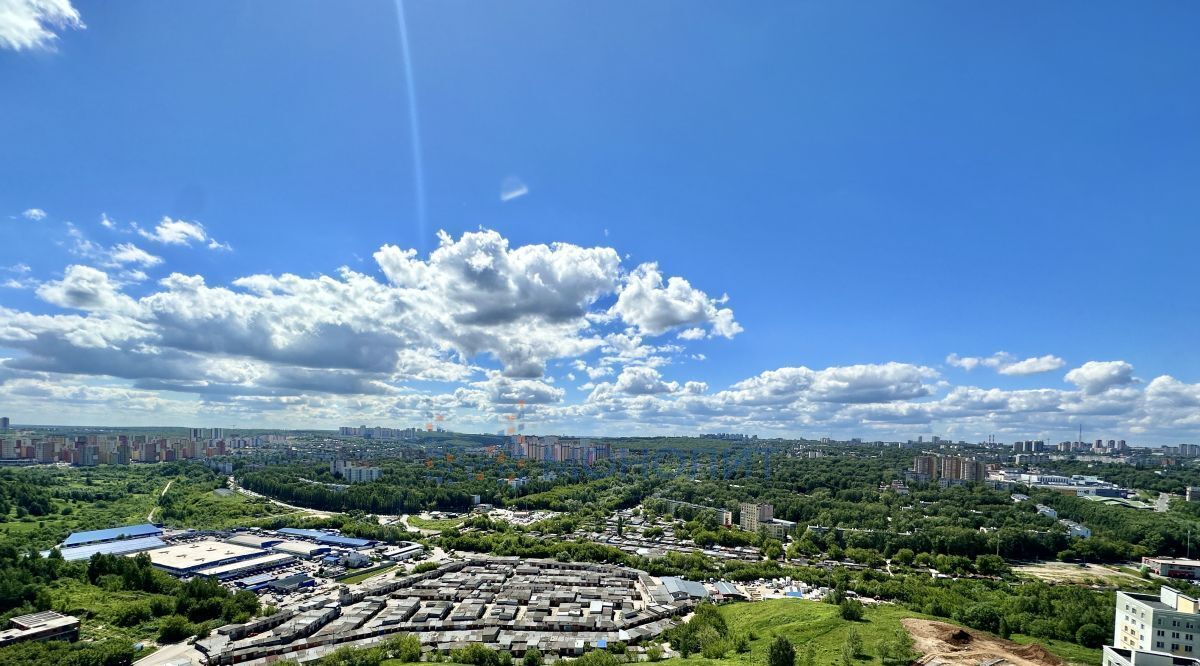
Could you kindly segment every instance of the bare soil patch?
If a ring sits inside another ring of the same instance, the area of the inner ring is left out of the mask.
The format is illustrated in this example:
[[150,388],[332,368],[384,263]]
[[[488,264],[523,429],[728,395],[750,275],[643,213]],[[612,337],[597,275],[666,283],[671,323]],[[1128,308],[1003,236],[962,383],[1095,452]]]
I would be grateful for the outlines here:
[[1014,666],[1063,666],[1065,662],[1038,644],[1023,645],[988,634],[941,622],[911,618],[900,621],[914,640],[914,648],[923,655],[917,663],[930,666],[1003,666],[1007,664]]

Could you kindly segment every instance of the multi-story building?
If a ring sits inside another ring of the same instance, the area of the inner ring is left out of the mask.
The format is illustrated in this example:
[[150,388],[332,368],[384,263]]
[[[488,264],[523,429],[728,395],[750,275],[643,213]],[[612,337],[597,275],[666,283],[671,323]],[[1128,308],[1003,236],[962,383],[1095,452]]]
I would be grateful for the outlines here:
[[611,457],[611,446],[606,443],[598,444],[586,439],[561,439],[555,436],[515,436],[509,443],[508,448],[510,455],[527,457],[531,460],[559,462],[574,462],[593,463],[600,460],[605,460]]
[[344,480],[350,483],[362,483],[375,481],[381,476],[381,470],[379,467],[367,465],[355,461],[339,460],[333,460],[330,464],[330,470],[332,474],[339,476]]
[[10,421],[9,417],[0,417],[0,431],[6,431],[10,429]]
[[[1117,592],[1116,603],[1113,647],[1128,651],[1167,653],[1179,657],[1194,657],[1200,654],[1200,605],[1195,598],[1185,595],[1170,587],[1162,586],[1159,595],[1125,592]],[[1109,650],[1105,647],[1106,658]]]
[[932,481],[938,479],[938,471],[937,458],[931,455],[915,456],[911,470],[918,480],[927,481]]
[[941,459],[941,465],[940,476],[945,479],[960,480],[963,478],[963,472],[964,458],[953,456],[948,456]]
[[741,503],[739,524],[742,530],[749,532],[757,532],[760,524],[771,521],[773,517],[773,505],[769,504]]
[[773,513],[773,504],[759,504],[744,502],[739,505],[740,510],[739,525],[742,530],[755,533],[764,532],[769,536],[782,540],[795,526],[795,522],[774,518]]

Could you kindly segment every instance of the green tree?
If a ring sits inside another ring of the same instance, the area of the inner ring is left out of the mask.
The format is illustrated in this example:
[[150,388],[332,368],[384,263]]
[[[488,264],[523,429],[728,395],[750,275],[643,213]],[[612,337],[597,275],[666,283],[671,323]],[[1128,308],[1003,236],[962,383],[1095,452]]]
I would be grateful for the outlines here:
[[1096,624],[1089,623],[1079,627],[1075,636],[1075,642],[1086,647],[1093,648],[1100,647],[1108,640],[1109,636],[1108,632],[1102,627]]
[[911,637],[905,632],[901,630],[880,640],[878,646],[878,654],[884,666],[906,666],[916,660],[919,655],[913,650]]
[[160,621],[158,641],[164,643],[175,643],[195,634],[196,630],[194,626],[184,617],[179,615],[171,615],[164,618]]
[[862,620],[864,609],[862,604],[856,600],[850,599],[843,599],[839,605],[839,611],[842,619],[856,622]]
[[421,644],[419,638],[412,634],[404,634],[392,637],[381,643],[380,646],[386,658],[398,660],[407,663],[420,662],[421,654]]
[[846,644],[850,647],[853,656],[858,657],[863,653],[863,641],[861,636],[856,627],[851,627],[847,635]]
[[777,636],[773,642],[769,646],[767,662],[769,666],[795,666],[795,651],[793,646],[789,640],[783,636]]
[[524,654],[522,658],[522,666],[542,666],[543,660],[541,653],[537,648],[529,648]]

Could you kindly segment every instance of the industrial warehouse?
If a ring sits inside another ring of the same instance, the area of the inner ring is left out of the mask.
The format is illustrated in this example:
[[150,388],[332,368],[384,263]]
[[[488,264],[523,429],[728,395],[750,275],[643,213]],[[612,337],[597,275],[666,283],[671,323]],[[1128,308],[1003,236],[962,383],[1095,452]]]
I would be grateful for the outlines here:
[[209,664],[264,664],[284,659],[308,662],[343,646],[367,646],[400,632],[417,634],[426,650],[443,652],[479,643],[520,656],[533,647],[543,654],[564,656],[581,655],[588,649],[619,641],[635,645],[662,632],[695,605],[699,596],[708,594],[700,584],[667,586],[641,571],[611,565],[522,559],[514,557],[477,557],[463,561],[446,562],[434,571],[373,581],[343,590],[338,599],[317,598],[246,624],[225,626],[195,644]]
[[155,567],[180,578],[211,577],[239,588],[287,593],[311,586],[315,575],[333,577],[377,563],[381,566],[420,557],[426,549],[418,543],[382,544],[372,540],[348,537],[328,531],[286,528],[275,531],[262,530],[200,533],[189,530],[167,532],[152,523],[73,533],[58,546],[59,553],[68,561],[86,560],[96,554],[131,556],[144,553]]

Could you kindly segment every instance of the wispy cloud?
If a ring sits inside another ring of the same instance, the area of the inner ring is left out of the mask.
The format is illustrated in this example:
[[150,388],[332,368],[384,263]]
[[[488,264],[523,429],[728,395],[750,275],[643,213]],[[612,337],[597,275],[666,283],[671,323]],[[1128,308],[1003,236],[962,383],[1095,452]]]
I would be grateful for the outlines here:
[[85,29],[84,24],[78,11],[74,8],[69,0],[0,0],[0,47],[17,51],[43,49],[52,49],[58,37],[56,30],[69,29]]
[[220,242],[210,236],[204,226],[198,222],[163,217],[153,230],[148,230],[135,226],[137,233],[141,236],[152,241],[168,245],[178,245],[189,246],[194,242],[206,244],[209,249],[216,250],[233,250],[228,242]]
[[[37,208],[30,208],[22,212],[23,217],[29,220],[36,221],[40,221],[46,218],[47,214],[43,209]],[[0,11],[0,16],[2,16],[4,12]],[[0,0],[1,4],[4,0]]]
[[528,194],[529,190],[528,186],[516,176],[509,176],[502,181],[500,191],[500,201],[507,202]]
[[969,372],[978,367],[985,367],[994,369],[1000,374],[1014,376],[1023,376],[1053,371],[1065,367],[1065,361],[1061,358],[1050,354],[1037,357],[1031,357],[1021,360],[1006,352],[1001,351],[986,357],[964,357],[954,353],[947,356],[946,363],[952,366],[960,368]]

